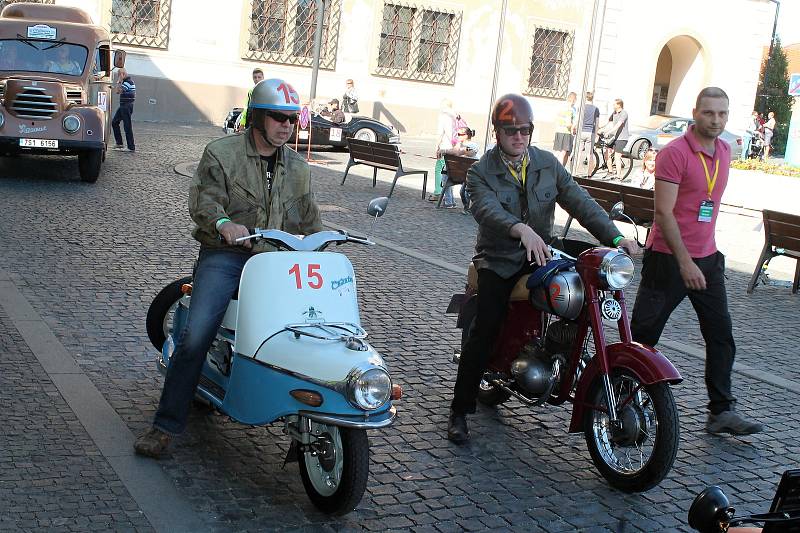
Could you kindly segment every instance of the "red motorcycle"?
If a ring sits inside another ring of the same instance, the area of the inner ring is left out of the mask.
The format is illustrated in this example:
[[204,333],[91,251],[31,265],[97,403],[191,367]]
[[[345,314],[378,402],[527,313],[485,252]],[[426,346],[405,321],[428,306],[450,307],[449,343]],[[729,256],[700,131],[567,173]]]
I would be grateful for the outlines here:
[[[554,260],[519,280],[512,293],[506,320],[481,383],[478,399],[483,405],[496,406],[513,397],[528,406],[555,405],[572,402],[573,410],[569,432],[583,431],[592,460],[601,474],[612,486],[627,492],[645,491],[657,485],[669,472],[676,456],[679,439],[679,418],[670,386],[683,380],[679,372],[659,350],[632,341],[623,292],[634,276],[634,262],[628,255],[617,249],[598,247],[585,250],[575,259],[553,248]],[[465,293],[453,295],[447,313],[458,313],[457,327],[462,329],[462,350],[476,315],[477,272],[471,263]],[[620,341],[607,344],[603,322],[617,325]],[[458,362],[461,354],[455,353],[453,362]]]

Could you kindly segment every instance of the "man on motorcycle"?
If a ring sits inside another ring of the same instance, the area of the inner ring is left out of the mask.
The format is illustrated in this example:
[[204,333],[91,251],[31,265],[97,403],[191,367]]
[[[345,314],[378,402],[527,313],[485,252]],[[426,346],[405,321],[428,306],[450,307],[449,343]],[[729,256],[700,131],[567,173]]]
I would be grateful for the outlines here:
[[448,439],[459,444],[470,438],[465,414],[475,412],[477,393],[492,347],[505,319],[510,294],[518,279],[535,268],[530,264],[544,265],[551,256],[548,245],[553,244],[571,254],[576,254],[590,246],[576,241],[559,242],[553,235],[554,211],[557,202],[604,244],[624,247],[631,253],[639,253],[639,247],[633,240],[624,238],[603,209],[574,181],[569,173],[550,152],[530,146],[533,123],[532,107],[522,95],[508,94],[500,98],[494,105],[491,116],[498,144],[486,153],[467,173],[467,188],[472,202],[471,212],[479,224],[474,261],[478,276],[477,315],[461,356],[448,423]]
[[152,428],[138,438],[134,447],[138,454],[158,458],[164,453],[172,437],[185,429],[192,399],[199,380],[204,358],[214,339],[230,300],[237,290],[243,267],[252,254],[273,249],[263,242],[253,245],[249,239],[238,244],[235,239],[250,235],[248,228],[278,229],[295,234],[309,234],[322,230],[319,210],[312,193],[309,166],[302,157],[285,145],[298,118],[299,96],[292,86],[280,79],[263,80],[254,88],[249,104],[251,125],[243,135],[228,136],[210,142],[206,147],[190,187],[189,209],[196,226],[192,236],[201,243],[193,281],[192,301],[186,327],[179,336],[170,363]]

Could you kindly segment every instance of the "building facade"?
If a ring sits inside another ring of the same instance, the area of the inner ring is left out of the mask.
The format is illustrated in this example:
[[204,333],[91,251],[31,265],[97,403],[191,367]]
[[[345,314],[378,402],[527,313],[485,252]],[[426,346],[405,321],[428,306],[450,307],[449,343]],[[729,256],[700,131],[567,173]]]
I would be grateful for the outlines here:
[[[731,130],[743,123],[754,103],[762,47],[771,37],[774,5],[767,0],[673,0],[668,3],[651,0],[417,0],[327,0],[317,94],[320,100],[342,97],[346,79],[352,78],[359,94],[360,113],[394,126],[403,135],[434,134],[440,102],[448,98],[482,139],[492,98],[508,92],[521,92],[530,98],[536,118],[535,140],[545,146],[552,140],[554,120],[569,91],[595,90],[595,103],[606,116],[615,97],[623,99],[633,124],[645,122],[651,113],[688,116],[699,88],[708,85],[722,86],[731,97]],[[136,118],[140,120],[220,123],[231,107],[244,104],[253,67],[262,67],[267,77],[286,78],[306,97],[310,92],[317,0],[39,0],[82,8],[113,32],[115,43],[128,51],[127,68],[137,82]]]

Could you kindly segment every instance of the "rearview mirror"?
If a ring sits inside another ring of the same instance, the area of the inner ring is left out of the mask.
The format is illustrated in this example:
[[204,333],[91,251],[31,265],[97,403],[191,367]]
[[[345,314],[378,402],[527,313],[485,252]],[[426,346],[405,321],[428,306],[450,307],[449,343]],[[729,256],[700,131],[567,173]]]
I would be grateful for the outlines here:
[[621,200],[613,205],[609,213],[609,219],[614,220],[619,220],[624,212],[624,204]]
[[119,68],[123,68],[125,64],[126,56],[126,51],[122,50],[114,50],[114,67]]
[[389,197],[379,197],[371,200],[368,206],[367,213],[371,216],[378,217],[382,216],[385,212],[389,201]]
[[728,499],[723,492],[718,486],[710,486],[703,491],[696,497],[691,506],[688,515],[689,526],[702,533],[714,533],[725,530],[719,526],[729,523],[734,515],[734,508],[731,507]]

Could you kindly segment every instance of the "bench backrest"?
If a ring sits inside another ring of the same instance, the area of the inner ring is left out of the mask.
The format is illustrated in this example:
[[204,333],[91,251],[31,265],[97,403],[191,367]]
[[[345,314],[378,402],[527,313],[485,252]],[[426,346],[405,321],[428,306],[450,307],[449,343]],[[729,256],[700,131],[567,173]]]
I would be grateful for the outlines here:
[[351,138],[347,138],[351,159],[378,164],[385,166],[397,168],[401,166],[399,151],[399,147],[394,144],[367,141]]
[[444,158],[445,162],[445,166],[450,184],[465,184],[467,171],[477,160],[473,158],[448,154],[445,154]]
[[773,246],[786,249],[793,252],[800,253],[800,215],[789,214],[765,209],[763,212],[763,219],[766,241]]
[[588,192],[591,197],[596,200],[601,207],[608,212],[617,201],[622,201],[625,206],[625,213],[641,225],[650,225],[654,219],[654,191],[612,182],[606,182],[587,178],[575,177],[575,181]]

